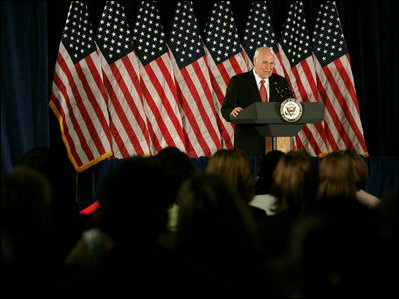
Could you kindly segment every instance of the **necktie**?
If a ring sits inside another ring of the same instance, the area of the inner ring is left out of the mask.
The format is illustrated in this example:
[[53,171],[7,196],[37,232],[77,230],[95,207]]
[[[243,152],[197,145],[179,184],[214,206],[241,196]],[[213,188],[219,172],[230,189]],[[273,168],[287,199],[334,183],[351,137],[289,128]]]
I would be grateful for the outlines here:
[[261,80],[261,84],[260,91],[261,101],[263,102],[267,102],[267,92],[265,86],[265,80]]

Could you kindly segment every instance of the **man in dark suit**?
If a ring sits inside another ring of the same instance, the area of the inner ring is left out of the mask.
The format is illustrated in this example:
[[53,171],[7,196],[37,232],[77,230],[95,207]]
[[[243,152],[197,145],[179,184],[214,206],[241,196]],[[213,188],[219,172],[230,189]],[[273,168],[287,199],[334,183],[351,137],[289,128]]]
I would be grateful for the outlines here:
[[[227,121],[231,121],[231,118],[237,117],[240,112],[248,106],[256,102],[281,102],[288,98],[294,97],[293,93],[290,88],[287,79],[272,72],[275,62],[275,55],[272,49],[267,47],[260,47],[255,52],[253,62],[254,66],[253,70],[232,77],[227,88],[225,98],[221,110],[222,115]],[[247,125],[236,125],[234,136],[234,146],[245,152],[248,156],[263,156],[265,153],[265,138],[258,133],[253,126]]]

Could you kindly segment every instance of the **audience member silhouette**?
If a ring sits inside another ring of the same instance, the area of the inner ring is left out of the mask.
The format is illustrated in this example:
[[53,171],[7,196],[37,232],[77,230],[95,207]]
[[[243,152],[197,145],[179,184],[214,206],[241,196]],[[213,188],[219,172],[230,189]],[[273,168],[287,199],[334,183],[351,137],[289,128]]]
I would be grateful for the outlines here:
[[319,167],[319,184],[317,194],[318,199],[323,202],[332,204],[334,206],[339,206],[339,204],[356,201],[356,190],[357,192],[354,169],[350,157],[343,152],[332,152],[323,158]]
[[176,201],[178,191],[183,181],[187,179],[194,174],[195,170],[193,165],[188,155],[175,147],[167,147],[158,152],[157,156],[161,162],[161,165],[164,170],[167,181],[167,185],[170,193],[171,193],[170,201],[170,205],[174,204]]
[[114,241],[116,246],[120,245],[129,245],[132,241],[131,235],[133,231],[137,240],[147,240],[148,242],[139,242],[133,244],[135,248],[139,249],[142,245],[147,246],[156,241],[157,234],[165,230],[167,216],[166,209],[167,205],[164,200],[165,192],[168,187],[165,180],[165,175],[162,167],[157,159],[153,157],[146,158],[140,157],[134,157],[120,161],[103,183],[102,188],[99,193],[100,211],[100,225],[102,230],[111,236]]
[[253,207],[251,210],[256,220],[261,238],[262,252],[266,265],[272,268],[275,274],[276,282],[281,284],[283,289],[286,289],[285,280],[285,266],[290,232],[293,224],[297,218],[310,208],[311,204],[315,199],[315,195],[317,188],[317,162],[304,152],[298,151],[292,151],[282,155],[278,153],[272,154],[279,156],[277,164],[272,174],[273,182],[271,188],[271,192],[274,196],[273,205],[269,208],[272,213],[270,215],[266,215],[263,210]]
[[294,223],[289,248],[289,258],[295,278],[295,291],[289,296],[296,297],[312,297],[321,296],[326,297],[355,296],[377,296],[375,283],[377,233],[378,228],[375,216],[372,212],[356,200],[356,191],[355,176],[350,158],[344,152],[332,152],[321,160],[319,171],[319,184],[317,196],[319,201],[319,205],[303,215]]
[[51,278],[59,275],[55,256],[52,227],[51,192],[50,184],[44,175],[30,168],[20,166],[15,168],[9,174],[2,174],[1,183],[1,245],[2,267],[2,294],[11,294],[15,297],[23,296],[43,296],[45,290],[51,282]]
[[55,243],[58,262],[62,264],[68,253],[79,238],[83,231],[93,225],[93,221],[92,217],[79,214],[78,205],[76,201],[75,190],[75,173],[72,166],[65,153],[56,152],[50,148],[45,146],[38,146],[27,151],[20,161],[20,166],[28,167],[40,172],[47,178],[51,185],[52,207]]
[[231,186],[218,176],[213,174],[198,174],[183,184],[178,197],[180,208],[177,235],[176,252],[181,261],[182,266],[178,274],[179,288],[182,294],[193,293],[197,296],[207,296],[211,294],[217,296],[241,297],[247,295],[259,295],[258,291],[268,285],[268,281],[263,279],[262,265],[259,261],[258,238],[256,231],[256,226],[248,210],[248,206],[239,196]]
[[169,207],[168,212],[168,230],[173,233],[176,230],[178,213],[178,206],[176,200],[178,191],[184,181],[189,178],[195,173],[195,169],[188,155],[175,147],[166,147],[159,152],[157,156],[160,161],[161,161],[161,165],[165,172],[165,178],[167,181],[167,190],[170,195],[165,198]]
[[[57,174],[60,163],[47,147],[31,149],[21,160],[21,165],[1,177],[1,242],[3,290],[18,296],[60,297],[81,296],[120,297],[128,295],[140,297],[196,296],[253,297],[263,295],[293,297],[383,296],[393,293],[398,263],[397,252],[397,190],[372,203],[359,198],[359,191],[364,188],[368,175],[367,165],[359,155],[350,151],[332,152],[322,159],[318,167],[315,159],[300,151],[285,153],[273,151],[263,157],[258,169],[255,189],[248,158],[238,150],[220,150],[209,160],[205,173],[196,175],[190,157],[174,147],[164,149],[155,157],[136,157],[120,160],[102,181],[98,196],[100,207],[97,213],[99,224],[84,232],[81,240],[72,244],[73,235],[64,235],[69,240],[57,245],[68,224],[72,224],[74,233],[83,232],[81,222],[77,221],[78,212],[73,207],[73,191],[65,182],[69,173]],[[176,228],[172,238],[165,238],[168,233],[168,211],[171,206],[179,206]],[[73,244],[78,244],[71,253],[74,261],[85,266],[60,268],[60,259],[70,252]],[[259,196],[272,194],[272,208],[254,204],[255,192]],[[62,213],[62,207],[68,207],[68,213]]]
[[399,209],[398,205],[399,199],[398,194],[398,190],[394,189],[383,195],[381,199],[381,203],[376,207],[376,211],[379,225],[378,238],[378,250],[375,254],[377,259],[376,284],[378,288],[378,296],[384,297],[385,296],[392,296],[396,290],[397,284],[397,273],[399,265],[399,246],[398,229]]
[[237,149],[229,150],[223,149],[216,152],[210,159],[206,168],[205,172],[211,174],[217,175],[223,178],[231,187],[235,189],[247,205],[253,198],[255,194],[255,191],[248,158],[244,153]]
[[284,155],[283,151],[276,150],[272,150],[262,157],[257,170],[257,175],[256,179],[255,190],[256,194],[254,198],[250,203],[250,205],[259,209],[264,210],[267,215],[273,215],[272,207],[276,201],[276,197],[272,195],[273,172],[276,167],[280,157]]
[[310,155],[303,151],[292,151],[287,153],[280,158],[276,167],[273,173],[273,189],[277,199],[274,209],[276,213],[287,212],[293,215],[298,215],[311,208],[315,200],[318,181],[318,168],[315,161]]
[[375,208],[380,202],[379,198],[369,193],[364,190],[368,179],[368,167],[366,163],[360,155],[355,152],[351,150],[345,150],[344,153],[351,159],[354,170],[356,189],[357,187],[356,197],[359,202],[371,208]]
[[127,294],[140,297],[145,296],[160,296],[159,291],[164,295],[167,280],[169,276],[165,275],[165,269],[170,268],[164,264],[169,262],[167,251],[158,242],[158,236],[166,231],[167,215],[167,206],[165,196],[167,187],[164,173],[159,160],[155,157],[132,157],[118,162],[105,178],[100,189],[98,198],[100,205],[98,212],[99,216],[99,229],[108,236],[109,247],[106,254],[94,265],[87,270],[78,271],[64,288],[61,284],[53,290],[54,297],[60,293],[64,295],[79,292],[79,295],[121,297]]
[[[289,245],[287,260],[290,266],[286,273],[293,275],[288,277],[294,277],[290,297],[324,297],[335,298],[345,296],[373,297],[378,296],[379,290],[377,283],[376,260],[380,253],[377,249],[378,244],[376,220],[373,215],[361,210],[351,209],[353,211],[332,214],[321,210],[314,210],[301,216],[294,223]],[[343,211],[346,206],[342,206]]]

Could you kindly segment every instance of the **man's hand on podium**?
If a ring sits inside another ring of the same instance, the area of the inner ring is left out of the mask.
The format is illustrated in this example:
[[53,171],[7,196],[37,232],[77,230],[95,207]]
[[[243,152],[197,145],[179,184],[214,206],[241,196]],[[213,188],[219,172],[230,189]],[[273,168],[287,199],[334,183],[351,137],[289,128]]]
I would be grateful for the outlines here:
[[237,107],[234,109],[233,110],[230,115],[234,117],[237,117],[239,114],[243,109],[241,107]]

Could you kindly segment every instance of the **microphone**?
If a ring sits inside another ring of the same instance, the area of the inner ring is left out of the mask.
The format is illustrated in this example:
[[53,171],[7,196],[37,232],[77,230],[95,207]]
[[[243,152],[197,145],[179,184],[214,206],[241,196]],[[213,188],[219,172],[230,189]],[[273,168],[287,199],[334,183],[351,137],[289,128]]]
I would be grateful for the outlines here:
[[279,86],[275,80],[274,82],[274,86],[276,90],[280,97],[284,99],[289,98],[290,98],[294,97],[293,93],[289,87],[288,86],[282,87]]

